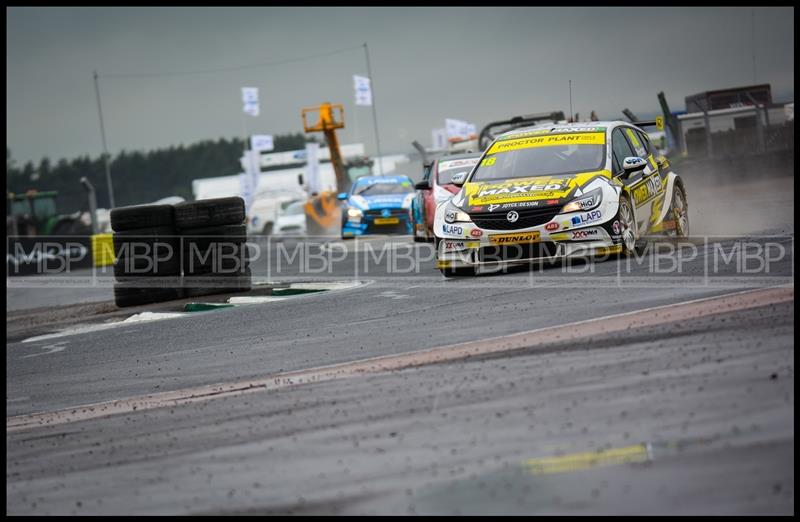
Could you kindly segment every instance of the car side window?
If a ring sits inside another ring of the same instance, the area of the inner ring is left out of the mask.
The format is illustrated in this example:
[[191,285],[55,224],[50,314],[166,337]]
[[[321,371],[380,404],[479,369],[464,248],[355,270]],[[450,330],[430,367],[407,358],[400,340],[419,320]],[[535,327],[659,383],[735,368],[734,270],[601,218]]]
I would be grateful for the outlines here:
[[434,164],[429,164],[424,166],[423,182],[424,181],[429,181],[433,165]]
[[635,130],[626,126],[625,131],[630,143],[633,147],[636,156],[643,158],[647,158],[647,151],[644,146],[640,138],[641,135]]
[[623,172],[622,167],[622,162],[626,157],[633,156],[633,152],[627,139],[619,127],[612,132],[612,142],[614,173],[615,177]]
[[649,136],[645,132],[637,131],[636,133],[640,140],[642,145],[645,150],[645,156],[651,154],[655,155],[653,148],[650,142]]

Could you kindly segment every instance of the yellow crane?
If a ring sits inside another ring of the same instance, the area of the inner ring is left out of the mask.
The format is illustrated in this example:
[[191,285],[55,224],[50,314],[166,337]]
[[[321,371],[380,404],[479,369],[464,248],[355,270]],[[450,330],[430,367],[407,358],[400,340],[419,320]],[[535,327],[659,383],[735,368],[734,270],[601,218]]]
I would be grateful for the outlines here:
[[[323,132],[329,149],[331,162],[336,176],[337,192],[324,191],[318,194],[310,194],[309,200],[305,206],[309,234],[320,233],[330,230],[340,219],[340,208],[336,197],[337,193],[349,190],[350,181],[345,169],[335,130],[344,128],[344,112],[342,104],[333,104],[325,102],[319,107],[302,108],[302,119],[305,132]],[[309,123],[309,119],[315,116],[315,123]]]

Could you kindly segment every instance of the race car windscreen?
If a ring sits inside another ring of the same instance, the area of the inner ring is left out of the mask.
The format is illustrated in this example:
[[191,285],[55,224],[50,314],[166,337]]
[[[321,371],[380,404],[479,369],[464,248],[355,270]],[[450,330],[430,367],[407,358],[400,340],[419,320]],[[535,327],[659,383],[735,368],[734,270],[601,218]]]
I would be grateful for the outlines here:
[[355,187],[354,191],[354,195],[371,196],[376,195],[399,194],[404,194],[413,192],[413,186],[410,182],[392,183],[379,183],[362,184]]
[[496,180],[569,174],[597,170],[603,167],[605,156],[605,133],[581,133],[530,137],[500,140],[496,141],[489,149],[470,180],[475,181]]
[[472,170],[479,158],[474,158],[458,160],[440,161],[438,165],[437,178],[437,183],[440,185],[445,185],[451,183],[453,178],[456,174],[467,173]]

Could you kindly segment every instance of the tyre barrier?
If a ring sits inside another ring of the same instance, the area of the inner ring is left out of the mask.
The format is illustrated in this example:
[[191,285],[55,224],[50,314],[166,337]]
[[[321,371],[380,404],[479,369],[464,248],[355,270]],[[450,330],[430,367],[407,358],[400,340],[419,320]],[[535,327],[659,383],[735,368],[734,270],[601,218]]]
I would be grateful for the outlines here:
[[119,307],[124,307],[155,303],[180,298],[183,293],[180,283],[179,239],[174,224],[174,207],[170,205],[141,205],[111,209],[110,217],[112,229],[114,233],[112,240],[115,260],[113,264],[113,271],[115,276],[114,295],[115,304]]
[[251,289],[251,273],[249,267],[249,257],[246,243],[247,237],[244,200],[238,197],[232,197],[197,201],[176,205],[176,222],[182,238],[182,268],[187,296],[194,296],[247,291]]
[[247,246],[244,199],[237,197],[196,201],[174,205],[142,205],[112,209],[111,218],[115,281],[114,292],[115,303],[119,308],[178,299],[182,297],[247,291],[251,289],[251,276]]

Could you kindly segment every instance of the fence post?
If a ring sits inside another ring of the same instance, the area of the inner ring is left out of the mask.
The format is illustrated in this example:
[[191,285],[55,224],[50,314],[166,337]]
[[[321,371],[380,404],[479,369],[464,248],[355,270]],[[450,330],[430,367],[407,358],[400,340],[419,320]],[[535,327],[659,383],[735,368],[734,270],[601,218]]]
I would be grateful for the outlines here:
[[764,130],[764,126],[761,117],[758,105],[754,106],[754,111],[756,123],[756,128],[759,150],[762,153],[766,152]]
[[707,152],[707,156],[709,159],[713,159],[713,149],[711,132],[710,127],[710,119],[708,113],[708,111],[704,109],[703,111],[705,128],[706,146]]

